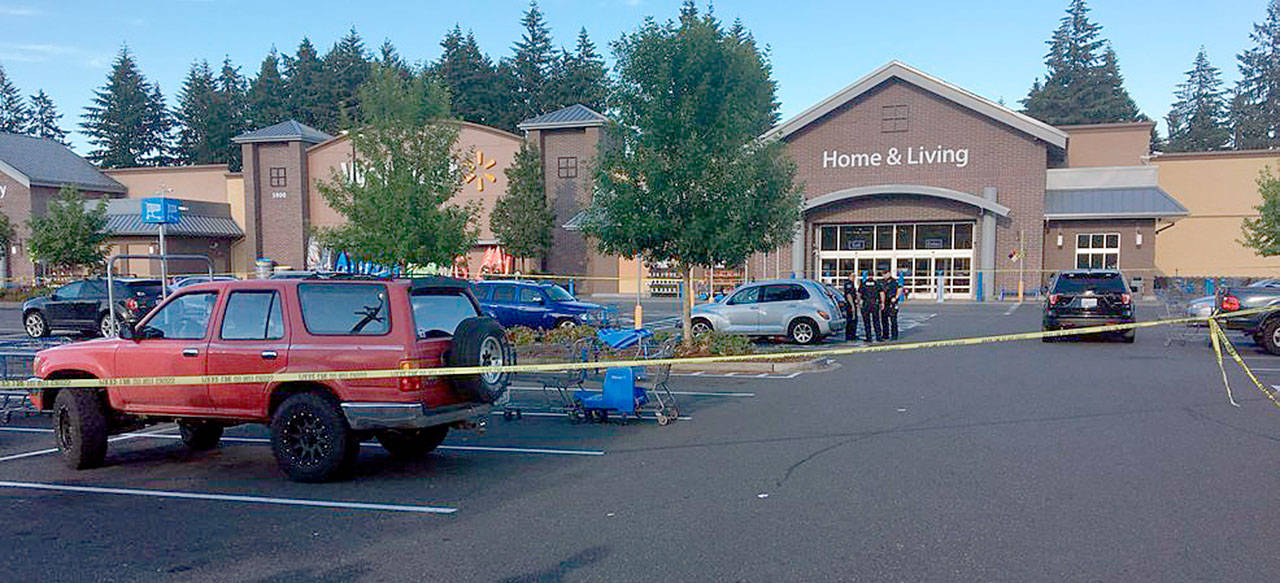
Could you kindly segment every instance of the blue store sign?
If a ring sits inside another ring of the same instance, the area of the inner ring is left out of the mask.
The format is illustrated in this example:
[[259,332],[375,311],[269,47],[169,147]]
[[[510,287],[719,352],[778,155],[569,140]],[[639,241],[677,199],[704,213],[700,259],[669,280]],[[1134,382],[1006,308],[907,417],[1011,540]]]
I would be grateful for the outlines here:
[[142,219],[144,223],[167,224],[177,224],[180,220],[180,200],[162,197],[151,197],[142,199]]

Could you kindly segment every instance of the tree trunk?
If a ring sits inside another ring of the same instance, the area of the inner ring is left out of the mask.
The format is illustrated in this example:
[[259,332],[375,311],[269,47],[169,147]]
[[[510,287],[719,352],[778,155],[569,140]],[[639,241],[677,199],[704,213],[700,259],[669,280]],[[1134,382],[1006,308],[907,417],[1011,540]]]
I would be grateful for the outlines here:
[[694,294],[693,286],[692,265],[682,264],[683,274],[683,293],[681,298],[682,324],[682,339],[685,346],[692,346],[693,338],[691,331],[691,312]]

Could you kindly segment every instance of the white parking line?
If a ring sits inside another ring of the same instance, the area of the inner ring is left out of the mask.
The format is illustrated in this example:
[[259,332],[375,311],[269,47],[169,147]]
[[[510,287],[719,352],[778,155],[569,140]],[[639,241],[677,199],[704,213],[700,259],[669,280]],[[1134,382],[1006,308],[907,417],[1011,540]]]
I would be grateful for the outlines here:
[[51,449],[46,449],[0,457],[0,462],[8,461],[50,454],[58,451],[58,448],[49,448]]
[[1012,304],[1003,314],[1003,316],[1008,316],[1013,314],[1022,304]]
[[256,503],[343,509],[389,511],[418,513],[451,514],[457,512],[457,508],[434,506],[401,505],[321,500],[266,497],[177,491],[66,485],[49,483],[0,481],[0,487],[84,493],[143,496],[150,497]]
[[[744,398],[757,396],[752,392],[707,392],[685,391],[671,391],[671,394],[679,396],[696,396],[719,397],[739,397]],[[531,392],[540,392],[544,389],[540,387],[512,386],[508,390]],[[600,393],[602,391],[598,389],[582,389],[586,392]],[[548,387],[547,390],[555,390],[555,387]]]

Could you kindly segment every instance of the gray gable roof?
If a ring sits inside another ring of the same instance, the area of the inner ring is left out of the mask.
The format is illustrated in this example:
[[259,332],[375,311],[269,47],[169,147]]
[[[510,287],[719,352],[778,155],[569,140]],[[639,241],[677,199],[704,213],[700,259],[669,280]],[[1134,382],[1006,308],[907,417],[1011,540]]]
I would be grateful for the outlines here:
[[[182,200],[180,204],[188,210],[182,210],[179,223],[166,226],[166,234],[173,236],[194,236],[236,239],[243,236],[243,231],[232,218],[229,204]],[[142,222],[141,205],[143,199],[117,199],[108,201],[106,232],[116,236],[158,236],[158,224]]]
[[235,137],[231,140],[238,144],[264,142],[278,142],[301,141],[311,144],[318,144],[330,140],[333,136],[291,119],[277,124],[246,132]]
[[0,132],[0,172],[22,174],[14,177],[30,186],[39,186],[59,188],[65,185],[74,185],[83,190],[117,193],[126,193],[126,187],[103,173],[96,167],[63,145],[51,139]]
[[1170,195],[1155,185],[1144,187],[1079,189],[1075,190],[1047,190],[1045,196],[1045,218],[1051,220],[1141,218],[1169,218],[1187,216],[1189,211]]
[[574,104],[559,110],[537,116],[519,123],[517,127],[522,130],[553,129],[601,126],[608,120],[605,116],[581,104]]

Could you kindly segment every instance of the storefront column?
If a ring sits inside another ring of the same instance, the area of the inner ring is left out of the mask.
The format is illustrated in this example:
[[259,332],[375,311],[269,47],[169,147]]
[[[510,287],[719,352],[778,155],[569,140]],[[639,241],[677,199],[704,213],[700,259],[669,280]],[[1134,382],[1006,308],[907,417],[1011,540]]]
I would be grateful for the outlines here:
[[[996,232],[997,224],[996,215],[989,210],[982,210],[982,216],[979,255],[979,269],[982,274],[984,300],[994,300],[996,286],[994,268],[996,264]],[[997,189],[993,187],[984,187],[982,193],[983,198],[993,202],[997,202]]]
[[803,219],[795,225],[791,253],[791,264],[792,262],[791,277],[794,278],[803,277],[804,273],[805,243],[805,235],[806,229]]

